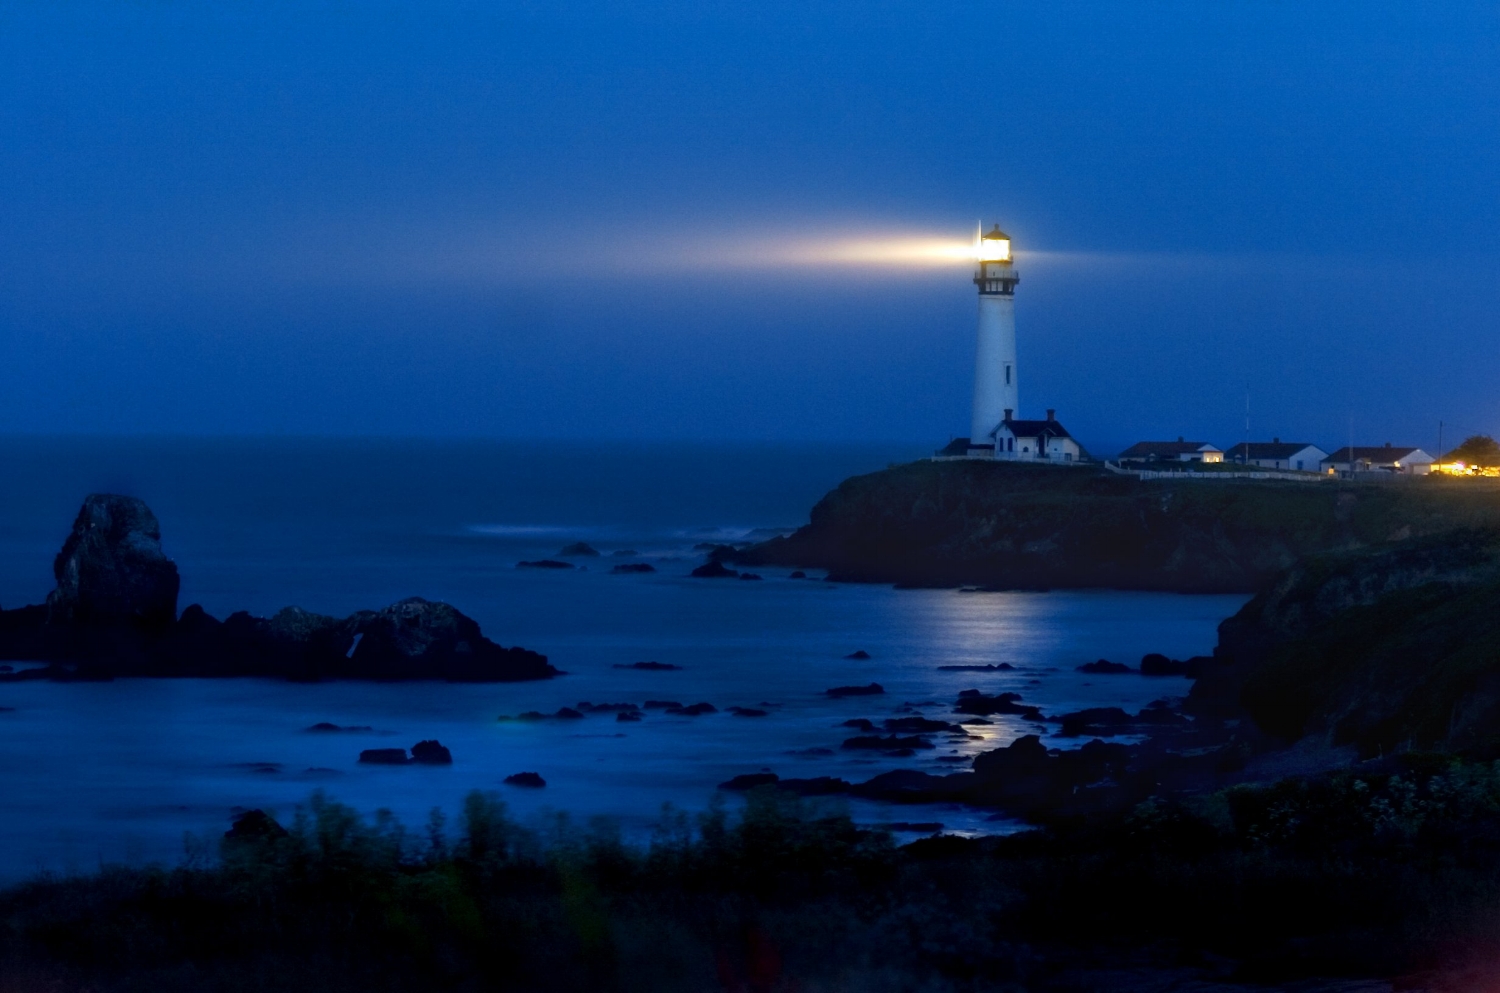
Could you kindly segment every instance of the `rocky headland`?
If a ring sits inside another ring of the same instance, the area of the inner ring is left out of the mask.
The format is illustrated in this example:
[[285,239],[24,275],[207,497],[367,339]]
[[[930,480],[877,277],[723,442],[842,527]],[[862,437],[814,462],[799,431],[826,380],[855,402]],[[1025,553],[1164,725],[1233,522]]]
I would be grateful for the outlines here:
[[543,655],[518,647],[504,648],[482,635],[478,623],[448,604],[413,598],[339,619],[288,606],[268,619],[239,611],[220,621],[195,604],[177,614],[180,580],[176,564],[162,552],[160,525],[147,504],[134,497],[96,493],[86,499],[54,564],[56,587],[41,604],[0,611],[0,659],[50,663],[45,667],[0,673],[0,682],[27,679],[104,679],[120,676],[262,676],[306,681],[335,678],[388,680],[511,681],[549,678],[558,674]]
[[749,565],[826,569],[831,580],[927,586],[981,586],[989,588],[1098,588],[1192,592],[1257,592],[1303,556],[1382,545],[1466,527],[1500,525],[1500,492],[1470,480],[1413,479],[1383,483],[1300,482],[1243,480],[1150,481],[1093,467],[1060,467],[974,461],[940,462],[922,461],[848,479],[814,506],[808,526],[745,549],[714,552],[714,559]]
[[[1145,802],[1177,801],[1247,784],[1269,784],[1291,777],[1308,782],[1339,776],[1390,777],[1419,763],[1426,776],[1452,762],[1485,768],[1500,757],[1500,527],[1463,529],[1309,557],[1281,572],[1236,614],[1221,623],[1215,654],[1182,662],[1148,655],[1136,675],[1185,678],[1186,697],[1168,698],[1134,715],[1114,707],[1045,716],[1014,693],[963,692],[951,707],[953,714],[1010,714],[1056,726],[1058,737],[1086,739],[1083,746],[1051,747],[1033,733],[974,758],[969,770],[938,774],[916,770],[889,772],[859,784],[831,778],[779,778],[772,773],[729,781],[725,789],[768,787],[802,795],[840,794],[905,803],[959,802],[996,809],[1043,824],[1079,823],[1103,816],[1121,816]],[[952,731],[938,722],[887,722],[886,731]],[[862,747],[917,747],[913,741],[872,738]],[[870,721],[853,721],[863,731],[877,731]]]

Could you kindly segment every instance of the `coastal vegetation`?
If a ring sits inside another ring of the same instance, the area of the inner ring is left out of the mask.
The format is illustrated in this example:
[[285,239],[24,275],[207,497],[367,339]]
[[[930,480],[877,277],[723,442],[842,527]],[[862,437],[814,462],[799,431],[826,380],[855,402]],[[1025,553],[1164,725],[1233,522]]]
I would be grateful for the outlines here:
[[1255,593],[1304,555],[1372,546],[1465,527],[1500,524],[1500,491],[1481,480],[1415,479],[1375,483],[1208,480],[1192,482],[1145,480],[1092,467],[1041,466],[976,460],[908,463],[844,481],[813,508],[809,524],[790,535],[766,541],[728,556],[747,565],[827,569],[830,579],[915,585],[974,585],[997,588],[1094,588]]
[[733,817],[718,805],[696,816],[668,810],[649,844],[628,844],[608,822],[521,827],[492,794],[471,793],[452,833],[438,814],[418,833],[382,813],[370,819],[319,795],[282,823],[258,810],[242,815],[217,848],[196,842],[178,867],[107,867],[84,877],[43,877],[0,893],[0,972],[13,989],[86,989],[102,991],[375,990],[980,990],[1149,990],[1314,977],[1388,977],[1461,968],[1480,961],[1490,947],[1500,873],[1500,767],[1446,757],[1413,755],[1381,771],[1339,774],[1150,803],[1084,824],[974,840],[939,836],[897,848],[885,831],[859,829],[842,810],[762,788]]

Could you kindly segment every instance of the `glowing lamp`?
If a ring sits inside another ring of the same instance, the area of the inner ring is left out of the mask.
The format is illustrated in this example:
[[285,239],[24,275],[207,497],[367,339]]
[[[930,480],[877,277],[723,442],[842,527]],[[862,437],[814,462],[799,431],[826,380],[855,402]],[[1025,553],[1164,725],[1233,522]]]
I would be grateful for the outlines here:
[[977,251],[977,259],[981,262],[1011,262],[1011,252],[1009,236],[1001,231],[996,223],[990,232],[984,234],[979,240]]

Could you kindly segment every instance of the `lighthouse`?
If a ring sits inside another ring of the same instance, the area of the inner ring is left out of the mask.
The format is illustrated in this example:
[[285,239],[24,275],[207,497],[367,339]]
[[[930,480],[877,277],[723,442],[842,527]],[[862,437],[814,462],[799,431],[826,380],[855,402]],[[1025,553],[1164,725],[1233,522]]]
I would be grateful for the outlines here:
[[977,240],[977,269],[974,279],[979,299],[975,373],[970,438],[970,453],[974,455],[995,454],[996,434],[1002,423],[1019,414],[1014,295],[1019,276],[1013,264],[1010,238],[996,225]]

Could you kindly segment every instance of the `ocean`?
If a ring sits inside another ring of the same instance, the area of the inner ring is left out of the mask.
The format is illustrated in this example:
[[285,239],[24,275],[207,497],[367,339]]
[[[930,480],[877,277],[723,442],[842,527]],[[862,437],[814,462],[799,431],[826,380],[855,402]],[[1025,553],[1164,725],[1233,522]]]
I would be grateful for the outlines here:
[[[87,492],[123,492],[143,497],[161,520],[164,548],[182,572],[181,606],[198,603],[220,618],[240,608],[267,615],[287,604],[338,616],[416,595],[449,602],[476,619],[495,642],[539,650],[568,675],[550,681],[488,685],[332,683],[303,685],[264,680],[126,680],[89,684],[20,683],[1,685],[0,760],[0,878],[83,870],[114,862],[177,861],[188,838],[213,840],[240,810],[259,807],[286,818],[317,789],[369,813],[386,807],[419,833],[435,807],[452,817],[468,790],[498,790],[518,819],[540,825],[602,817],[643,838],[668,804],[691,812],[707,807],[718,783],[743,772],[864,779],[890,769],[961,770],[973,754],[1049,728],[1009,716],[972,729],[976,737],[900,758],[843,749],[847,720],[916,712],[947,720],[960,690],[1015,691],[1048,714],[1111,704],[1133,709],[1186,691],[1186,680],[1080,674],[1075,667],[1101,657],[1134,663],[1153,650],[1179,658],[1211,650],[1217,623],[1242,605],[1244,597],[1083,591],[984,593],[836,584],[768,568],[759,582],[688,578],[705,542],[744,540],[801,525],[815,501],[845,477],[926,455],[922,446],[296,439],[152,439],[0,438],[0,605],[41,602],[52,585],[51,562]],[[849,801],[846,807],[862,823],[936,823],[965,834],[1015,830],[1016,822],[959,806],[899,807]],[[597,712],[579,720],[499,721],[500,715],[648,699],[713,704],[717,712],[689,718],[651,711],[637,724]],[[451,767],[358,765],[359,751],[436,738],[454,752]],[[516,568],[581,540],[602,552],[564,571]],[[886,689],[879,697],[828,698],[827,688],[876,682]],[[545,778],[542,790],[504,785],[504,777],[524,770]],[[965,673],[937,667],[1004,663],[1014,671]],[[613,574],[619,562],[650,563],[655,573]],[[681,667],[657,672],[622,668],[645,660]],[[370,730],[309,733],[318,721]],[[765,711],[766,717],[735,716],[730,706]]]

